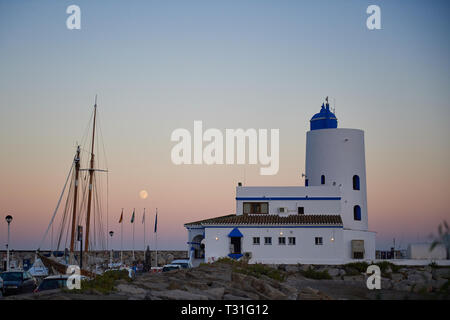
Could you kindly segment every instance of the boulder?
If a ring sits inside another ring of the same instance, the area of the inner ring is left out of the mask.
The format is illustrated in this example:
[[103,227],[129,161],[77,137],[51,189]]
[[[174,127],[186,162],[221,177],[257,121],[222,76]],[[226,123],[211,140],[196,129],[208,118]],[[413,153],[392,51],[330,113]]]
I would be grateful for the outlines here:
[[202,293],[212,300],[220,300],[223,298],[225,290],[225,288],[221,287],[216,287],[218,288],[213,288],[206,290],[202,291]]
[[265,295],[270,299],[274,300],[287,299],[286,295],[277,289],[271,286],[270,284],[263,280],[254,278],[251,282],[251,286],[257,290],[259,292]]
[[393,282],[392,284],[393,286],[391,287],[395,290],[400,291],[405,291],[410,292],[412,288],[412,283],[406,280],[402,280],[404,281],[397,282]]
[[116,287],[119,293],[119,294],[123,294],[129,296],[142,299],[146,296],[147,291],[145,289],[141,288],[131,285],[124,284],[120,284]]
[[250,298],[239,296],[234,295],[230,294],[226,294],[223,296],[223,300],[251,300]]
[[323,269],[327,271],[329,275],[333,277],[340,276],[341,274],[341,270],[337,268],[325,268],[327,269]]
[[207,296],[177,289],[175,290],[157,291],[153,291],[151,292],[151,296],[159,298],[165,300],[208,300]]
[[400,273],[392,273],[391,276],[392,281],[400,281],[404,279],[404,275]]
[[441,278],[445,278],[450,279],[450,267],[446,267],[444,268],[434,268],[432,272],[432,277],[435,279]]

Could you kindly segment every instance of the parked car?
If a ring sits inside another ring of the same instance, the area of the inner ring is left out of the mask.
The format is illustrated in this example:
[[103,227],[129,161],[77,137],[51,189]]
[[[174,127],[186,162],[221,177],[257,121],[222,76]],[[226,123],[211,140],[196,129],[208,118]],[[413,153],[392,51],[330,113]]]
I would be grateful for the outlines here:
[[48,290],[63,288],[67,286],[67,281],[70,275],[59,275],[55,276],[52,276],[46,277],[34,291],[35,293]]
[[0,276],[0,299],[3,295],[3,280]]
[[12,294],[24,293],[33,292],[37,286],[37,282],[35,278],[28,272],[24,271],[10,271],[8,272],[4,272],[0,274],[3,281],[3,295]]
[[182,269],[186,269],[194,267],[193,266],[190,260],[186,259],[180,259],[178,260],[174,260],[170,263],[173,264],[180,265]]
[[180,265],[176,264],[168,264],[163,266],[162,272],[166,272],[174,270],[180,270],[182,267]]
[[[58,275],[50,276],[46,277],[34,291],[35,293],[44,291],[49,290],[58,289],[67,287],[67,281],[71,275],[67,274],[68,275],[64,274],[65,275]],[[84,276],[80,276],[81,280],[86,280],[90,278],[88,278]]]

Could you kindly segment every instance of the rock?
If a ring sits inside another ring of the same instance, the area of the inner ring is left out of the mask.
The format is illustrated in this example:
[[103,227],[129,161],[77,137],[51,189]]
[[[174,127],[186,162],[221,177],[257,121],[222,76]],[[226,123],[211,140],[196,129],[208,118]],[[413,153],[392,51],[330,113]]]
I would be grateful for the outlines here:
[[393,284],[393,289],[399,291],[406,291],[410,292],[412,288],[412,284],[408,281],[407,280],[403,280],[403,281],[391,283]]
[[383,278],[382,276],[381,281],[381,289],[391,289],[393,285],[391,280],[387,278]]
[[432,276],[430,273],[426,272],[423,272],[417,271],[413,273],[408,273],[407,279],[412,282],[418,284],[424,284],[431,281],[432,280]]
[[251,286],[257,290],[259,292],[265,295],[270,299],[274,300],[287,299],[286,295],[277,289],[273,287],[268,283],[265,281],[258,279],[254,278],[251,282]]
[[316,295],[319,294],[320,291],[316,289],[314,289],[310,287],[305,287],[300,290],[301,293],[308,294],[312,294]]
[[434,279],[441,278],[445,278],[449,279],[450,277],[450,267],[447,267],[443,268],[434,268],[432,272],[432,276]]
[[232,295],[233,294],[226,294],[223,296],[223,300],[252,300],[250,299],[245,297]]
[[249,289],[245,290],[245,291],[235,287],[229,287],[225,289],[225,294],[230,294],[236,296],[244,297],[253,300],[266,299],[270,299],[268,297],[261,293],[258,293],[248,290]]
[[404,278],[403,274],[397,273],[392,273],[391,276],[392,281],[400,281],[404,279]]
[[279,290],[288,297],[286,299],[293,300],[297,299],[298,291],[296,288],[286,284],[281,283],[280,286]]
[[299,266],[297,265],[286,265],[285,270],[287,272],[298,272],[299,270]]
[[308,271],[310,267],[314,268],[313,267],[312,265],[308,265],[302,264],[303,265],[299,265],[299,270],[302,271]]
[[138,298],[142,298],[143,299],[146,295],[147,291],[145,289],[134,286],[132,285],[120,284],[116,287],[120,294],[123,294]]
[[326,268],[328,269],[324,269],[328,272],[329,275],[333,277],[340,276],[341,274],[340,269],[336,268]]
[[434,290],[439,290],[443,287],[442,286],[446,284],[448,280],[444,278],[437,278],[439,279],[433,280],[432,279],[431,284]]
[[220,300],[223,298],[225,290],[225,288],[221,287],[216,287],[218,288],[213,288],[206,290],[202,291],[202,293],[210,298],[210,300]]
[[343,275],[343,280],[346,281],[356,281],[360,282],[365,280],[365,277],[362,275],[357,275],[351,276],[345,275],[344,277]]
[[208,300],[207,296],[177,289],[176,290],[156,291],[152,291],[150,295],[164,300]]
[[198,281],[190,281],[186,283],[187,286],[202,290],[206,290],[209,289],[208,285],[202,282]]

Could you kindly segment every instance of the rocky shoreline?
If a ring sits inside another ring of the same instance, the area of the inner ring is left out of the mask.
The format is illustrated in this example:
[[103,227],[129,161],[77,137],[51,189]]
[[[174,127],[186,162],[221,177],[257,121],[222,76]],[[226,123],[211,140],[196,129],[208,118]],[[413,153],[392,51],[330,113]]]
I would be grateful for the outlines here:
[[92,289],[81,292],[70,292],[62,290],[17,296],[5,297],[5,299],[55,299],[70,300],[74,299],[169,300],[313,300],[370,299],[449,299],[450,268],[433,266],[415,267],[402,267],[381,263],[382,277],[380,290],[369,290],[366,285],[367,275],[363,272],[364,264],[352,264],[341,266],[289,265],[270,266],[266,265],[248,265],[241,263],[224,261],[211,264],[203,264],[196,268],[155,274],[147,273],[139,275],[132,281],[120,280],[116,281],[114,291],[104,294]]

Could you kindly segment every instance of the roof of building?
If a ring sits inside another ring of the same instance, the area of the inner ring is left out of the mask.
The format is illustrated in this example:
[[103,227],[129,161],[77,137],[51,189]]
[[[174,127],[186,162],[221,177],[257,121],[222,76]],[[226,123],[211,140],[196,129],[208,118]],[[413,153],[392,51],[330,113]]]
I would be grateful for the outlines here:
[[310,123],[310,130],[315,130],[331,128],[337,128],[337,119],[335,115],[330,109],[328,102],[326,103],[326,107],[323,103],[320,112],[316,114],[311,118]]
[[342,226],[342,220],[340,215],[290,215],[285,217],[277,215],[268,214],[248,215],[238,215],[232,214],[230,215],[222,216],[198,221],[187,223],[184,226],[193,226],[198,225],[202,226],[213,225],[331,225]]

